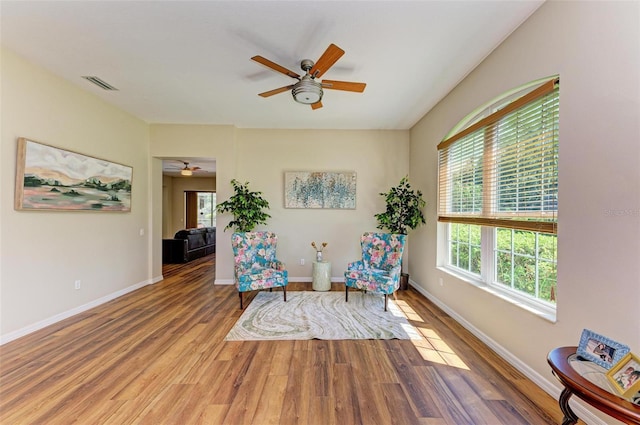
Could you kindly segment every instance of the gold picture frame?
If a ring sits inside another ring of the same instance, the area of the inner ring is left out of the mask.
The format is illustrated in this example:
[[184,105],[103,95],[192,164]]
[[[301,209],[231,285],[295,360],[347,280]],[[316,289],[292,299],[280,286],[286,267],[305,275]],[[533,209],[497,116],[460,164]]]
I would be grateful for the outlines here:
[[17,149],[15,200],[15,210],[86,211],[131,212],[132,175],[133,171],[132,167],[89,156],[33,141],[26,138],[19,138]]
[[632,353],[629,353],[609,370],[606,375],[609,380],[619,394],[626,398],[630,398],[635,393],[640,391],[640,358]]

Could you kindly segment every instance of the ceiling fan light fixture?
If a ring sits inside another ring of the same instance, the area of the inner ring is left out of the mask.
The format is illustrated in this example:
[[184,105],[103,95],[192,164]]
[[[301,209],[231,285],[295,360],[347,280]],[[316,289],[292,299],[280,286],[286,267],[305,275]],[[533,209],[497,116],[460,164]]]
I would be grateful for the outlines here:
[[295,84],[292,90],[292,94],[295,101],[304,104],[313,104],[321,101],[323,94],[322,86],[308,75],[304,75],[300,81]]
[[264,98],[291,90],[292,97],[296,102],[309,105],[313,111],[322,108],[323,88],[363,93],[366,83],[349,82],[343,81],[325,80],[321,82],[317,81],[345,52],[340,48],[332,43],[320,57],[316,63],[308,59],[303,59],[300,64],[301,69],[306,73],[301,77],[296,73],[261,56],[254,56],[251,59],[275,71],[294,79],[298,80],[295,84],[286,86],[260,93],[258,95]]
[[181,171],[181,175],[186,176],[192,176],[193,173],[192,170],[188,169],[182,169]]

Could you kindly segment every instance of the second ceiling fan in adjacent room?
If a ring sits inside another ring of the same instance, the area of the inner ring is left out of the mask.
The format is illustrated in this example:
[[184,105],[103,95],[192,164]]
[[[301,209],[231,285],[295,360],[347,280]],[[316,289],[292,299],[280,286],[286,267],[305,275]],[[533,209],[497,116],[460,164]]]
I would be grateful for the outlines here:
[[188,161],[176,160],[176,162],[181,162],[185,166],[182,168],[180,168],[180,174],[183,176],[192,176],[193,172],[197,171],[201,169],[201,167],[197,166],[189,166],[189,162]]

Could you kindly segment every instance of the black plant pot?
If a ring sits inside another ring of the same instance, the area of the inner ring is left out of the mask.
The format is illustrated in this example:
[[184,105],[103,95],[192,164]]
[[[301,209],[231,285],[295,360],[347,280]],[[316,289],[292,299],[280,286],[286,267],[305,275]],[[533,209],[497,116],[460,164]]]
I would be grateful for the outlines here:
[[401,273],[399,289],[402,290],[407,290],[409,286],[409,274],[407,273]]

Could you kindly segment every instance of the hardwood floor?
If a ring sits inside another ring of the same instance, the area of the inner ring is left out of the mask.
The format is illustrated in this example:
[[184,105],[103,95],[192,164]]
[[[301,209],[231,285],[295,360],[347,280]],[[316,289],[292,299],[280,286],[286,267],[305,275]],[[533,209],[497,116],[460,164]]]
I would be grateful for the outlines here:
[[[556,401],[502,360],[456,322],[413,289],[398,292],[398,303],[425,337],[422,341],[401,340],[225,342],[225,335],[241,314],[237,292],[233,286],[214,286],[214,255],[182,265],[166,265],[162,273],[166,279],[0,347],[0,424],[316,424],[320,425],[383,424],[459,425],[464,424],[559,424],[562,418]],[[310,290],[310,283],[289,283],[288,291]],[[334,283],[332,290],[342,290],[343,284]],[[256,293],[244,297],[248,305]]]

